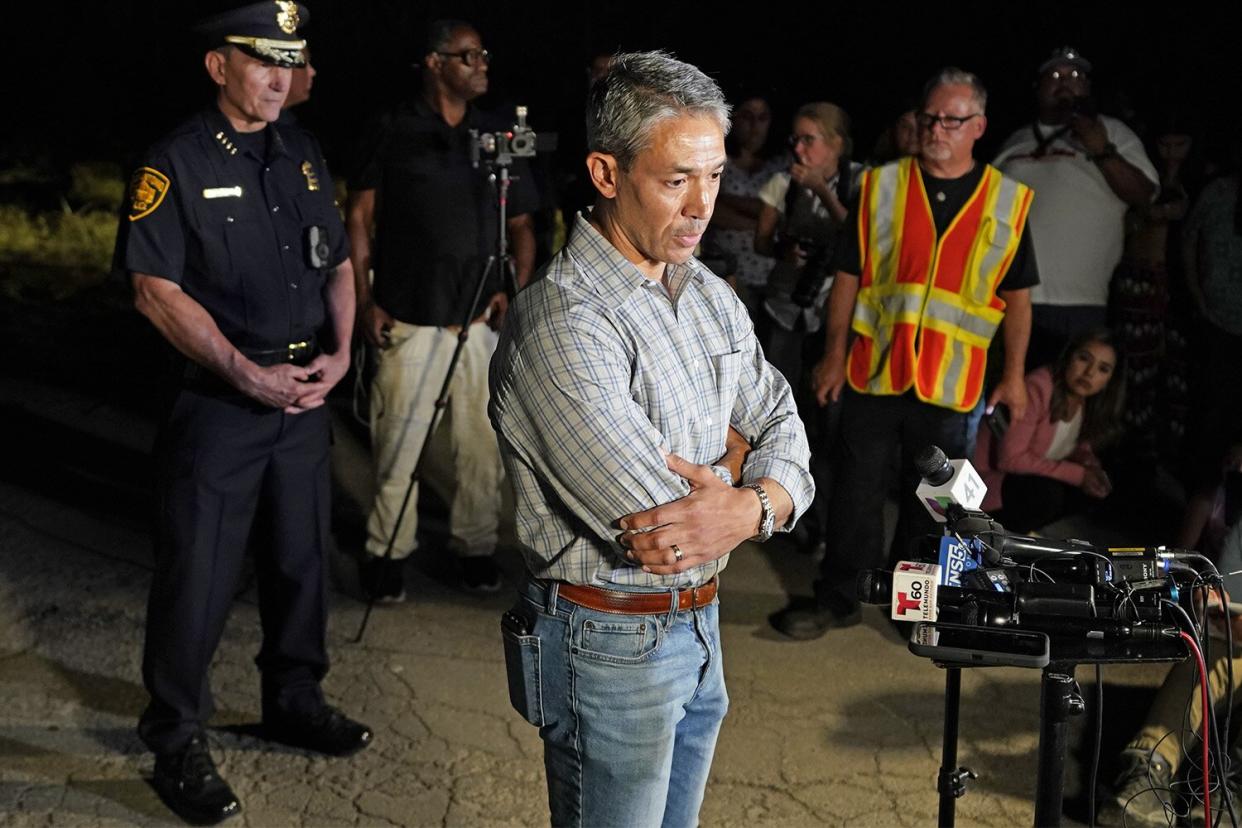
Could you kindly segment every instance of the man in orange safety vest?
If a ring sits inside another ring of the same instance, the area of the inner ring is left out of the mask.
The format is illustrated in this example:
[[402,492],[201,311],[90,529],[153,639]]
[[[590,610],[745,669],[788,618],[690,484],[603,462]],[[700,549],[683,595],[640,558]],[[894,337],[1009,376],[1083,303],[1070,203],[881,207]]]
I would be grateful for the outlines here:
[[882,507],[887,491],[891,452],[899,446],[902,481],[892,558],[908,557],[909,544],[930,527],[913,493],[918,481],[912,457],[930,443],[941,447],[951,459],[969,456],[968,419],[982,398],[989,344],[1000,329],[1005,356],[1000,379],[987,400],[987,411],[1006,403],[1013,418],[1021,417],[1026,407],[1023,366],[1030,327],[1030,288],[1039,282],[1026,219],[1033,195],[1028,187],[973,159],[973,146],[986,130],[986,91],[975,75],[950,67],[929,81],[917,116],[921,153],[865,172],[852,226],[856,228],[837,255],[835,280],[829,298],[825,354],[812,375],[817,401],[841,405],[823,560],[813,602],[796,601],[769,619],[776,630],[797,639],[817,638],[831,628],[854,625],[861,619],[855,585],[859,570],[884,566]]

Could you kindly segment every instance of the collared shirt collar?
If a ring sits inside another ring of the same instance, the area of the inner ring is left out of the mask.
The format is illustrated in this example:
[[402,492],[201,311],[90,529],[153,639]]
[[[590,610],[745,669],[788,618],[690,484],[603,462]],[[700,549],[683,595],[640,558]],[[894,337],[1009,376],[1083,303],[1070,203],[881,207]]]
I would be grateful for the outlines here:
[[[566,246],[569,255],[580,261],[593,262],[590,270],[594,278],[594,285],[600,296],[614,306],[619,305],[636,290],[648,285],[662,289],[660,283],[647,278],[606,239],[589,220],[587,210],[575,215],[575,221]],[[705,277],[705,267],[692,256],[685,264],[667,263],[665,274],[669,292],[674,303],[691,276],[701,283]]]
[[[238,155],[242,150],[237,141],[238,133],[218,106],[214,105],[207,109],[204,116],[210,133],[219,151],[226,157]],[[268,134],[266,157],[257,160],[269,162],[280,155],[288,155],[287,148],[277,129],[270,123],[264,127]]]
[[440,113],[429,104],[423,94],[419,93],[409,98],[407,102],[410,109],[416,117],[433,119],[448,129],[457,129],[464,126],[473,125],[478,113],[477,109],[471,102],[467,102],[464,116],[461,122],[455,127],[448,124]]

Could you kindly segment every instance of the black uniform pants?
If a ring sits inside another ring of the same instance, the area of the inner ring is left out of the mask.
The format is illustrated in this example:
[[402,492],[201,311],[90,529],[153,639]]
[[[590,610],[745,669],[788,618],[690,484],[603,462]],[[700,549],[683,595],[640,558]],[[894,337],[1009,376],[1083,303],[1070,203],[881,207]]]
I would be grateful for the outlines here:
[[[819,603],[842,615],[854,611],[859,605],[855,587],[859,571],[885,567],[894,561],[908,557],[912,541],[937,529],[914,494],[920,479],[912,464],[915,456],[930,443],[939,446],[950,459],[963,458],[965,450],[967,415],[920,401],[910,392],[896,397],[860,394],[847,387],[843,393],[831,491],[826,518],[826,551],[814,589]],[[883,549],[883,508],[891,483],[892,457],[899,450],[898,521],[890,557]]]
[[156,753],[179,750],[214,712],[207,674],[235,593],[256,511],[265,510],[261,525],[271,533],[253,544],[264,643],[255,661],[261,670],[263,714],[312,711],[324,703],[318,683],[328,669],[325,642],[326,612],[326,553],[329,524],[329,418],[325,407],[294,415],[261,406],[238,395],[222,396],[182,389],[156,443],[159,511],[155,570],[149,601],[142,677],[152,699],[138,726],[144,742]]

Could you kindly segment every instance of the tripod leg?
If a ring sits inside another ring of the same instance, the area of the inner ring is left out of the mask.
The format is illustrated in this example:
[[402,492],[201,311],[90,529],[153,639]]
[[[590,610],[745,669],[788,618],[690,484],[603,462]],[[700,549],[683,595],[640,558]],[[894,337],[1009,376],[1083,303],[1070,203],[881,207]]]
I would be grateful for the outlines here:
[[[400,527],[409,506],[414,488],[421,478],[428,447],[433,437],[447,403],[454,374],[462,352],[469,337],[469,329],[489,276],[497,261],[496,256],[491,256],[481,271],[474,290],[473,299],[468,307],[457,337],[457,342],[435,403],[434,411],[403,497],[402,503],[395,520],[383,556],[383,560],[391,560],[393,550]],[[361,643],[376,600],[368,595],[368,602],[358,631],[353,641]]]

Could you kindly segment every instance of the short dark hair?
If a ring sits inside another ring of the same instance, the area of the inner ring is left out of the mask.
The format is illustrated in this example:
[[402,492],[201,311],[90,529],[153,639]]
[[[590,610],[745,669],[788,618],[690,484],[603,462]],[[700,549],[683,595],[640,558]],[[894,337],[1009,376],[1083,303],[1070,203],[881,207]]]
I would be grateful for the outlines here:
[[459,19],[446,18],[432,21],[427,27],[423,55],[425,55],[442,50],[452,38],[453,34],[460,29],[469,29],[476,32],[475,26],[467,21]]

